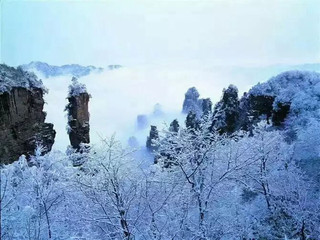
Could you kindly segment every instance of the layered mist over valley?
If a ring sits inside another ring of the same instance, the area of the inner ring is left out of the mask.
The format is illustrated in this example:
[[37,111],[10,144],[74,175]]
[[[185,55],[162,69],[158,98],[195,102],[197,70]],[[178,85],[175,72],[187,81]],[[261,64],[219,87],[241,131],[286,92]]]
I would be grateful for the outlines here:
[[[90,133],[93,144],[100,142],[101,138],[114,134],[125,145],[131,136],[136,136],[140,146],[145,146],[146,137],[150,129],[150,125],[156,125],[161,129],[167,125],[176,118],[183,122],[185,117],[182,110],[184,95],[190,87],[196,87],[202,98],[211,98],[214,103],[220,100],[222,89],[232,83],[238,87],[240,96],[258,82],[263,82],[282,71],[294,69],[299,70],[320,70],[319,63],[314,65],[280,66],[275,66],[256,68],[232,67],[193,67],[158,66],[138,67],[124,67],[113,70],[108,69],[79,78],[80,82],[85,84],[92,97],[90,101],[90,115],[91,129]],[[66,99],[68,86],[71,82],[72,74],[68,74],[57,77],[44,77],[43,73],[38,72],[38,76],[42,79],[49,91],[45,98],[46,104],[44,108],[47,113],[48,121],[54,123],[57,131],[56,141],[53,148],[64,151],[69,143],[66,127],[66,113],[64,109],[67,103]],[[138,118],[142,115],[146,120],[143,126],[139,126]]]

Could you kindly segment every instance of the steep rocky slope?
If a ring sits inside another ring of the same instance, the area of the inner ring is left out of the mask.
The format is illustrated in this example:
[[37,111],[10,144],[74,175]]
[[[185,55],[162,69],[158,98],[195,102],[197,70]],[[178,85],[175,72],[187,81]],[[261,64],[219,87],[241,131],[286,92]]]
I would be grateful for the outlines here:
[[28,156],[34,153],[35,150],[38,145],[43,145],[43,154],[51,150],[54,140],[56,132],[53,128],[53,124],[49,123],[45,123],[46,114],[43,110],[44,102],[43,95],[45,91],[41,81],[33,74],[26,72],[19,68],[16,69],[5,65],[0,65],[0,163],[10,163],[18,159],[20,155],[24,154]]
[[[308,127],[309,122],[313,119],[319,120],[320,116],[320,73],[309,71],[286,71],[275,76],[263,83],[259,83],[252,88],[239,99],[238,90],[233,84],[223,90],[221,100],[215,104],[212,115],[212,127],[222,133],[226,133],[231,134],[238,130],[249,130],[258,122],[263,119],[270,123],[275,127],[288,130],[286,131],[297,132],[297,129]],[[199,102],[203,102],[195,88],[190,88],[186,94],[183,108],[183,112],[192,111],[196,114],[198,118],[204,113],[204,109],[200,109]]]
[[271,120],[273,125],[283,127],[296,129],[305,127],[312,118],[319,119],[320,109],[320,73],[308,71],[288,71],[277,75],[266,82],[261,84],[258,84],[251,89],[246,96],[242,97],[240,102],[244,106],[248,103],[249,108],[243,107],[240,112],[246,112],[256,119],[261,115],[265,115],[268,120]]
[[200,94],[199,93],[195,87],[192,87],[188,89],[188,90],[185,94],[185,98],[183,104],[182,113],[188,114],[191,111],[197,115],[197,117],[201,117],[203,115],[201,114],[206,114],[210,112],[211,112],[212,104],[211,100],[209,98],[205,99],[201,99],[199,98]]

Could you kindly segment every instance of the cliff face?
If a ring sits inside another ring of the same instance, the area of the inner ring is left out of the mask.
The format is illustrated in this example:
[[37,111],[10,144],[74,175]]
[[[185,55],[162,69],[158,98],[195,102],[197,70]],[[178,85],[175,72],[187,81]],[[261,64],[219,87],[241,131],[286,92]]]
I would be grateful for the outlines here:
[[196,114],[197,118],[199,118],[203,115],[207,115],[212,109],[212,103],[210,99],[211,98],[204,99],[200,99],[199,97],[200,95],[195,87],[191,87],[193,88],[189,88],[187,92],[185,94],[185,98],[183,104],[182,113],[187,114],[191,111],[192,112]]
[[37,145],[40,144],[44,147],[43,153],[50,151],[54,142],[56,132],[53,128],[53,124],[48,123],[44,123],[46,115],[43,111],[44,100],[43,99],[43,89],[39,88],[12,87],[10,91],[2,92],[0,94],[0,162],[5,164],[10,163],[18,159],[20,155],[24,154],[28,156],[34,153]]
[[200,95],[195,87],[191,87],[193,88],[189,88],[187,92],[185,94],[185,98],[183,104],[182,112],[186,114],[187,114],[191,111],[199,116],[201,116],[201,108],[202,108],[200,99],[199,98]]
[[72,147],[78,150],[80,149],[80,143],[90,143],[89,130],[90,130],[89,121],[89,116],[88,105],[90,96],[87,92],[83,92],[77,95],[72,95],[68,97],[69,103],[67,107],[69,119],[68,123],[69,127],[69,136],[70,142]]

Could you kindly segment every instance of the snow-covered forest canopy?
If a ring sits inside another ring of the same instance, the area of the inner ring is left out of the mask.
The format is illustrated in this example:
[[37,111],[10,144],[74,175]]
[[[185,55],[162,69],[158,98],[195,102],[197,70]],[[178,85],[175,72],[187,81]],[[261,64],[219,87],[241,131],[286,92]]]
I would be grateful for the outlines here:
[[[190,88],[185,95],[186,99],[183,105],[185,121],[173,120],[164,130],[158,130],[160,126],[152,126],[146,143],[147,151],[137,145],[133,148],[124,146],[114,137],[102,138],[100,144],[87,144],[66,153],[55,151],[44,154],[40,144],[32,156],[22,156],[14,163],[1,166],[1,239],[131,239],[264,239],[307,239],[318,240],[320,235],[320,100],[320,73],[301,71],[288,71],[280,74],[263,83],[254,86],[240,98],[237,87],[232,85],[222,91],[222,98],[212,106],[210,99],[200,99],[196,88]],[[69,98],[87,92],[86,87],[74,78],[69,88]],[[8,81],[4,77],[4,87],[8,89]],[[161,115],[158,105],[157,113]]]

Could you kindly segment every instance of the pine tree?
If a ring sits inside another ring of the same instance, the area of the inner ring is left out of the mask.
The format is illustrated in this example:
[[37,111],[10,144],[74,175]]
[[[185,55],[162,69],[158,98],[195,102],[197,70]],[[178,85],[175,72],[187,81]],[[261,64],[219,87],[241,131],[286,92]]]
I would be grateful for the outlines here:
[[174,119],[171,123],[169,129],[169,131],[174,132],[178,133],[176,132],[178,132],[180,127],[179,124],[178,120],[176,119]]
[[186,118],[185,125],[186,123],[186,128],[189,129],[194,129],[194,130],[198,129],[200,124],[198,119],[197,118],[196,114],[194,112],[190,111],[187,116]]
[[146,144],[146,148],[151,152],[152,152],[156,151],[158,147],[156,143],[153,141],[157,141],[159,138],[159,133],[156,126],[151,125],[151,127],[149,135],[147,138]]
[[230,85],[228,88],[223,90],[223,95],[221,100],[216,104],[213,115],[213,122],[211,128],[211,129],[215,129],[221,134],[225,133],[230,134],[237,130],[236,128],[239,117],[239,108],[238,89],[234,85]]
[[210,115],[211,111],[212,113],[212,103],[210,98],[205,98],[207,99],[202,99],[202,108],[203,116],[207,116]]

